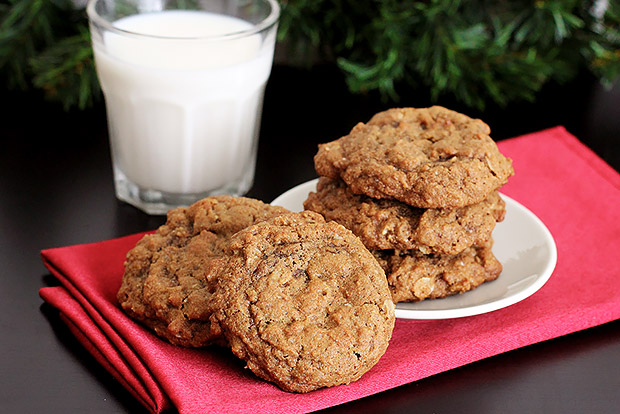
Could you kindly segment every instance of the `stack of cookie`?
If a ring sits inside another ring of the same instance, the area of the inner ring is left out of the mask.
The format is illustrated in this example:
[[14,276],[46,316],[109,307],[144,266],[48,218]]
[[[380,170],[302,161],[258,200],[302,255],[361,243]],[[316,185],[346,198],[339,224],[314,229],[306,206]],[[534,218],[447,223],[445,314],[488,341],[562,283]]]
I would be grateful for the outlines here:
[[504,218],[505,206],[497,191],[513,173],[511,161],[500,154],[485,124],[439,106],[426,109],[393,109],[375,115],[367,124],[358,124],[348,136],[320,146],[315,159],[316,171],[321,175],[316,192],[310,194],[304,205],[308,211],[296,213],[244,197],[211,196],[185,208],[170,210],[165,224],[152,234],[144,236],[128,254],[123,277],[117,296],[123,311],[175,345],[198,347],[214,344],[228,346],[258,376],[288,391],[303,392],[356,381],[376,363],[387,349],[394,327],[394,302],[439,298],[469,290],[500,275],[501,266],[492,253],[491,233],[496,223]]
[[376,364],[386,350],[394,328],[394,307],[383,270],[360,240],[350,231],[336,222],[328,222],[318,213],[307,211],[295,213],[248,198],[213,195],[188,207],[171,210],[165,225],[140,240],[127,256],[124,276],[117,297],[123,310],[173,344],[190,347],[200,347],[216,343],[230,348],[257,376],[274,383],[286,391],[305,392],[355,381]]
[[371,250],[385,272],[394,302],[410,302],[443,297],[468,291],[487,281],[496,279],[503,268],[493,255],[491,234],[496,223],[504,219],[505,205],[497,192],[513,173],[512,162],[502,155],[489,135],[490,129],[486,123],[438,106],[430,108],[397,108],[376,114],[367,124],[357,124],[348,135],[320,146],[315,158],[315,167],[320,177],[316,192],[310,194],[303,207],[312,210],[347,227]]

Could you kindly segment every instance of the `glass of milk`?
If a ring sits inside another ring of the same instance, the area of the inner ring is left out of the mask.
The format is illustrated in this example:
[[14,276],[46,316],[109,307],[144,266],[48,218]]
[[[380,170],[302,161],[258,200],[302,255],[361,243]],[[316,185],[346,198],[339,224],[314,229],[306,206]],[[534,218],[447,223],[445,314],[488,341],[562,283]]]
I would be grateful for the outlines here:
[[276,0],[91,0],[87,7],[97,74],[105,97],[116,192],[118,198],[135,206],[150,214],[164,214],[171,208],[188,205],[201,198],[216,194],[244,195],[253,182],[264,89],[271,70],[278,21],[280,10]]

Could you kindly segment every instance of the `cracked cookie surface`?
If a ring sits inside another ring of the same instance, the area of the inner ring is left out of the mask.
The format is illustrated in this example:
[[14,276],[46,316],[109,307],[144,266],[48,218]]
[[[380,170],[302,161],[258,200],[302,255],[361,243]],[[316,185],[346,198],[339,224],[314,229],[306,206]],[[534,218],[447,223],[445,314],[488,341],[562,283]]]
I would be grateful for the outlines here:
[[485,200],[470,206],[452,209],[422,209],[410,206],[395,200],[377,199],[352,193],[342,181],[321,177],[318,182],[316,192],[310,193],[304,204],[305,208],[319,213],[329,220],[333,220],[343,225],[357,235],[370,250],[396,249],[401,250],[418,250],[425,254],[435,253],[444,254],[456,254],[471,246],[481,246],[489,239],[496,224],[505,218],[505,204],[496,191],[492,192]]
[[314,159],[316,172],[322,176],[342,179],[354,193],[377,198],[395,199],[416,207],[425,208],[456,208],[480,202],[504,184],[513,173],[512,162],[502,155],[489,135],[491,130],[484,122],[442,107],[435,106],[428,108],[394,108],[374,115],[369,122],[356,125],[349,134],[337,140],[320,145]]
[[229,274],[220,278],[214,302],[217,309],[213,317],[219,324],[234,354],[246,361],[247,365],[257,376],[274,383],[286,391],[307,392],[320,388],[349,383],[358,379],[378,361],[387,348],[394,327],[394,309],[384,272],[358,238],[342,226],[334,222],[326,223],[323,217],[316,213],[305,211],[280,216],[244,229],[233,237],[227,251]]
[[288,212],[285,208],[272,206],[249,198],[225,196],[213,196],[199,201],[187,208],[172,209],[167,216],[167,222],[154,233],[145,235],[127,255],[123,279],[117,297],[124,311],[173,344],[190,347],[199,347],[221,340],[220,335],[211,330],[209,318],[211,314],[210,300],[216,285],[222,251],[234,233],[257,222]]

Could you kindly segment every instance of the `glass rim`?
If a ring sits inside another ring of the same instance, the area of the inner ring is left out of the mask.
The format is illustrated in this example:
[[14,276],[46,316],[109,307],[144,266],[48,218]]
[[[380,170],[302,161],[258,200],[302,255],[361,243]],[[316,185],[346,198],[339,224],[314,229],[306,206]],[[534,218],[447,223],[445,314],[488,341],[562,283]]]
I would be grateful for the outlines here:
[[[271,11],[264,19],[245,30],[238,31],[222,34],[202,36],[168,36],[147,34],[119,28],[112,22],[100,15],[95,9],[96,3],[103,0],[88,0],[88,4],[86,9],[88,17],[91,23],[95,23],[109,31],[122,35],[127,35],[133,37],[148,38],[166,40],[189,40],[216,41],[242,38],[256,34],[266,30],[277,24],[280,16],[280,7],[277,0],[261,0],[271,5]],[[137,13],[132,15],[143,14],[147,13]],[[157,11],[152,12],[157,14]]]

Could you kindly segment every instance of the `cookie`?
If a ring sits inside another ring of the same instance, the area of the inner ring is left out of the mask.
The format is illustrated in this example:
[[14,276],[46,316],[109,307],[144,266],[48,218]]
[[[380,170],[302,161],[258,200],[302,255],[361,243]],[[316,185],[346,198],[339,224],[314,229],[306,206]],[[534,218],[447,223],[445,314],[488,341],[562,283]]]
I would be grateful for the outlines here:
[[377,199],[362,195],[353,194],[342,181],[321,177],[318,182],[316,192],[310,193],[304,204],[304,208],[320,213],[328,220],[333,220],[343,225],[357,235],[370,250],[394,249],[399,250],[418,250],[425,254],[437,253],[442,254],[456,254],[471,246],[483,245],[490,237],[496,223],[504,219],[506,205],[495,190],[486,199],[473,205],[454,209],[424,209],[413,207],[395,200]]
[[220,257],[231,236],[238,231],[257,222],[288,212],[285,208],[267,205],[257,200],[227,196],[214,196],[199,201],[187,208],[172,209],[168,214],[167,222],[154,233],[144,236],[127,255],[123,279],[117,297],[124,311],[150,328],[173,344],[190,347],[200,347],[220,340],[219,335],[210,329],[210,299],[215,288],[220,264],[216,259]]
[[320,175],[334,179],[341,178],[354,193],[376,198],[396,199],[415,207],[426,208],[451,208],[462,207],[483,201],[489,194],[505,184],[513,172],[511,160],[503,156],[489,135],[490,129],[484,122],[442,107],[436,106],[429,108],[395,108],[376,114],[369,122],[356,125],[349,134],[337,140],[320,145],[314,159],[316,172]]
[[394,309],[384,272],[370,253],[351,232],[335,222],[327,222],[317,213],[306,211],[280,216],[244,229],[233,237],[227,250],[229,274],[220,277],[216,294],[214,319],[218,322],[234,354],[247,362],[247,367],[259,377],[274,383],[286,391],[304,393],[320,388],[349,383],[358,379],[378,361],[387,348],[394,327]]
[[502,266],[492,253],[492,239],[483,247],[471,247],[456,255],[425,255],[417,251],[405,251],[385,250],[372,252],[386,273],[392,296],[394,302],[415,302],[427,299],[437,299],[472,290],[485,282],[495,280],[502,271]]

